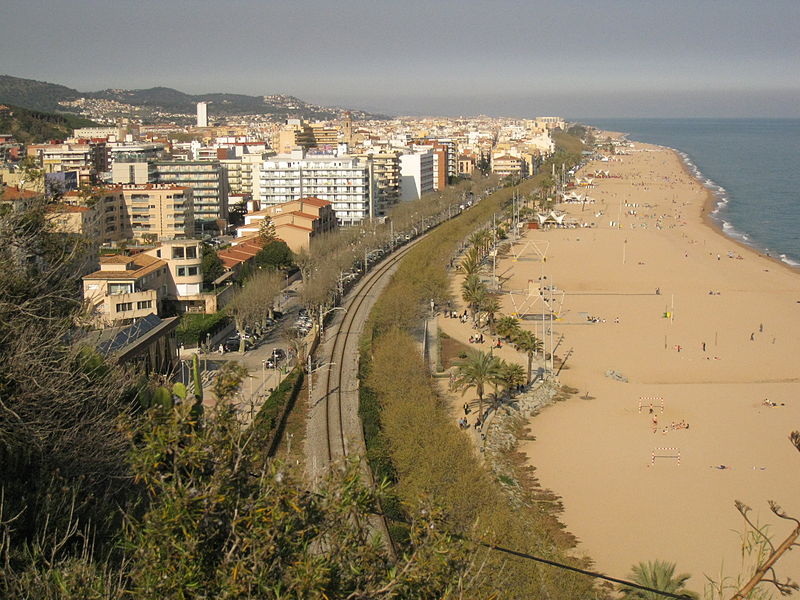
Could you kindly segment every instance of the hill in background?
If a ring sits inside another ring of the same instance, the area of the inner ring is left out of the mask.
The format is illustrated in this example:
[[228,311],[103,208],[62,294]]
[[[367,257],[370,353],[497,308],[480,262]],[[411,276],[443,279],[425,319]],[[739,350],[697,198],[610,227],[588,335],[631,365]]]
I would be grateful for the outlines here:
[[8,104],[9,112],[0,114],[0,133],[10,133],[19,142],[27,144],[44,142],[55,139],[61,140],[72,135],[73,129],[80,127],[96,126],[96,122],[73,115],[57,114],[35,110],[31,110]]
[[[88,110],[102,110],[101,102],[106,101],[114,104],[109,110],[109,117],[126,116],[139,118],[146,122],[157,122],[169,119],[188,122],[193,121],[197,102],[211,102],[209,117],[231,117],[243,115],[261,115],[275,121],[290,118],[302,118],[308,120],[323,120],[341,118],[347,110],[342,108],[318,106],[288,95],[253,96],[238,94],[216,93],[191,95],[171,88],[163,87],[136,90],[118,89],[109,89],[93,92],[83,92],[61,85],[4,75],[0,75],[0,102],[41,111],[80,112],[86,114]],[[352,115],[354,119],[386,118],[354,109]]]

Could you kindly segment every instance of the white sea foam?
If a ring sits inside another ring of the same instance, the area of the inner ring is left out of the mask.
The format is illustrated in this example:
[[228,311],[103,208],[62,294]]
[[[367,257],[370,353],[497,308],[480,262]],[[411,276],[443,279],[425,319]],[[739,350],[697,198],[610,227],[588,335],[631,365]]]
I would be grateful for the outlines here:
[[[726,189],[704,175],[685,152],[673,148],[669,148],[681,157],[692,177],[711,192],[714,196],[716,200],[714,207],[711,212],[712,218],[720,224],[723,234],[733,239],[743,242],[759,251],[769,255],[769,250],[764,248],[760,248],[752,242],[748,235],[739,231],[728,221],[722,219],[720,215],[729,203],[729,198]],[[800,264],[782,254],[780,259],[785,263],[791,266],[800,266]]]

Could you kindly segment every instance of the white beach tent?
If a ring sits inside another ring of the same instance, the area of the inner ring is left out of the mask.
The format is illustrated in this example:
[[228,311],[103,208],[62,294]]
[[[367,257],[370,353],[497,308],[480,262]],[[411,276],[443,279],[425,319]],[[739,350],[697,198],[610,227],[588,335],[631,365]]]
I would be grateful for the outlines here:
[[566,214],[557,215],[555,212],[551,211],[547,214],[539,214],[538,212],[536,216],[540,226],[542,226],[549,223],[550,224],[562,225]]

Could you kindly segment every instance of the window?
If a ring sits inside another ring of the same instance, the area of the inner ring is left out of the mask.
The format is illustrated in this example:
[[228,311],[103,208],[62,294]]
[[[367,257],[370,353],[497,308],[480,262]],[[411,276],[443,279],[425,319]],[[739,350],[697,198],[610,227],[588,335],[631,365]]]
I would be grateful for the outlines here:
[[198,273],[198,267],[188,267],[188,275],[191,276],[196,276]]
[[185,276],[186,274],[186,267],[178,267],[177,270],[177,275],[181,277]]
[[197,247],[195,246],[185,247],[186,253],[186,258],[192,259],[196,259],[197,257]]
[[131,302],[125,302],[123,303],[117,303],[116,306],[116,312],[120,312],[129,311],[133,310],[133,303]]
[[185,257],[185,251],[184,247],[174,246],[172,248],[172,259],[176,259],[180,258],[181,259]]
[[142,309],[148,309],[152,307],[152,301],[148,300],[146,301],[138,301],[137,304],[137,309],[141,310]]
[[119,294],[132,293],[133,289],[133,283],[108,283],[108,294],[111,295]]

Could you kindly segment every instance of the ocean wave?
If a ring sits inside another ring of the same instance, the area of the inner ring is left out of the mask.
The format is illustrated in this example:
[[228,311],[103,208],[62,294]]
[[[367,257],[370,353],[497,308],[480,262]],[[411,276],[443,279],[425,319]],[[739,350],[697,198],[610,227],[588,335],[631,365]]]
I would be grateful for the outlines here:
[[[729,221],[722,219],[730,200],[727,189],[719,185],[710,178],[705,176],[687,153],[678,149],[664,146],[677,154],[682,160],[691,176],[700,184],[709,190],[715,198],[714,207],[711,212],[711,217],[721,228],[723,234],[732,239],[744,243],[760,253],[770,254],[769,249],[762,247],[751,239],[748,234],[739,232]],[[800,267],[800,262],[783,254],[779,258],[786,264],[793,267]]]

